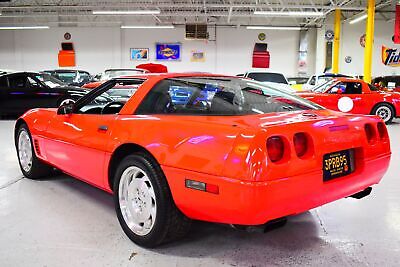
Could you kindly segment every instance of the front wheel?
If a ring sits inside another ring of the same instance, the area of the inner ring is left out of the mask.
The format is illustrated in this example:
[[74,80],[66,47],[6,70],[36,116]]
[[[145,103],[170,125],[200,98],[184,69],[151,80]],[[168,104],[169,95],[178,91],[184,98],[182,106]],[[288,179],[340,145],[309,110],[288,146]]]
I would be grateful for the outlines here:
[[379,104],[373,109],[372,114],[379,116],[385,123],[386,124],[387,124],[391,123],[394,117],[395,113],[393,107],[388,104],[382,103],[383,104]]
[[185,235],[189,229],[190,225],[190,220],[181,213],[174,204],[165,176],[157,163],[145,154],[134,154],[123,159],[117,169],[114,181],[114,199],[117,216],[121,226],[126,235],[134,242],[139,245],[145,247],[154,247],[163,243],[177,239]]
[[40,160],[36,155],[33,146],[32,138],[28,128],[26,124],[22,124],[19,128],[16,137],[16,146],[17,152],[20,168],[24,176],[31,179],[36,179],[44,177],[50,175],[52,172],[53,168]]

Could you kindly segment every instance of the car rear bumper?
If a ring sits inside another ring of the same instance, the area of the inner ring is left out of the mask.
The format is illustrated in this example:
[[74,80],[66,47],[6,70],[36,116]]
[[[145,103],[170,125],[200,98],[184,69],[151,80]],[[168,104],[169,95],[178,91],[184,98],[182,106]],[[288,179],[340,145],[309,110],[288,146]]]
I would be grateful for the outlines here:
[[[221,223],[251,225],[263,224],[273,219],[300,213],[336,200],[352,195],[380,182],[389,165],[390,159],[390,153],[378,158],[365,160],[363,165],[356,169],[352,174],[326,182],[322,178],[322,171],[316,171],[295,176],[282,178],[277,180],[261,182],[251,182],[209,175],[165,166],[162,167],[169,183],[174,200],[178,208],[188,217],[194,219]],[[215,194],[186,188],[185,183],[186,179],[199,181],[219,186],[219,194]]]

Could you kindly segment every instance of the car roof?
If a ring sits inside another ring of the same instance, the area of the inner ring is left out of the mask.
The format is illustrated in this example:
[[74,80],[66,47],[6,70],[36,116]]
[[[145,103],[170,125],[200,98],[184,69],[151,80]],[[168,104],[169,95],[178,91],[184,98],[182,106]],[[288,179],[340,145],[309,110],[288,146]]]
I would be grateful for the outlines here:
[[79,72],[90,73],[87,71],[81,70],[65,69],[57,69],[53,70],[46,70],[42,72]]
[[277,74],[285,76],[283,75],[285,74],[278,72],[269,71],[257,70],[252,70],[245,72],[248,73],[258,73],[273,74]]
[[215,74],[196,72],[186,72],[184,73],[149,73],[139,74],[135,75],[123,76],[123,78],[133,78],[148,79],[156,77],[161,79],[174,78],[195,77],[208,77],[213,78],[218,77],[233,78],[240,79],[243,77],[229,76],[231,75]]
[[335,80],[345,82],[358,82],[362,83],[366,82],[361,79],[350,77],[337,77],[332,80]]

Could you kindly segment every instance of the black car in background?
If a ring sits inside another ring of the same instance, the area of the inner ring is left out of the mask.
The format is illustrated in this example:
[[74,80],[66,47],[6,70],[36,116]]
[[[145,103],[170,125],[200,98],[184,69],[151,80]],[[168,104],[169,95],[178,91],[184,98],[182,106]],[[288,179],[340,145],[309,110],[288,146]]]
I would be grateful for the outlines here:
[[46,70],[42,72],[47,73],[49,74],[55,78],[63,82],[68,85],[73,86],[77,86],[81,87],[85,84],[93,81],[93,77],[91,76],[89,72],[81,70],[79,70],[57,69],[59,70]]
[[372,80],[372,83],[380,89],[385,90],[390,90],[400,92],[400,76],[394,75],[390,75],[392,76],[383,76],[377,77]]
[[13,115],[20,115],[30,109],[35,108],[57,107],[63,104],[74,102],[81,97],[86,94],[87,91],[78,87],[67,86],[61,81],[56,79],[50,75],[45,73],[25,72],[19,72],[15,73],[0,75],[0,116]]

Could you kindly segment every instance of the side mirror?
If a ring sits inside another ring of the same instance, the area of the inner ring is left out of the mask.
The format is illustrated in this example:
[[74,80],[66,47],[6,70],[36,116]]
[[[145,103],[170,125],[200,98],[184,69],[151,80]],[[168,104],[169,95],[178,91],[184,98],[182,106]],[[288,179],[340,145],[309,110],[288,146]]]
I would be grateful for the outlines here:
[[336,93],[339,94],[343,94],[343,90],[339,88]]
[[72,114],[74,109],[74,104],[67,104],[60,106],[57,111],[57,115],[65,115]]

